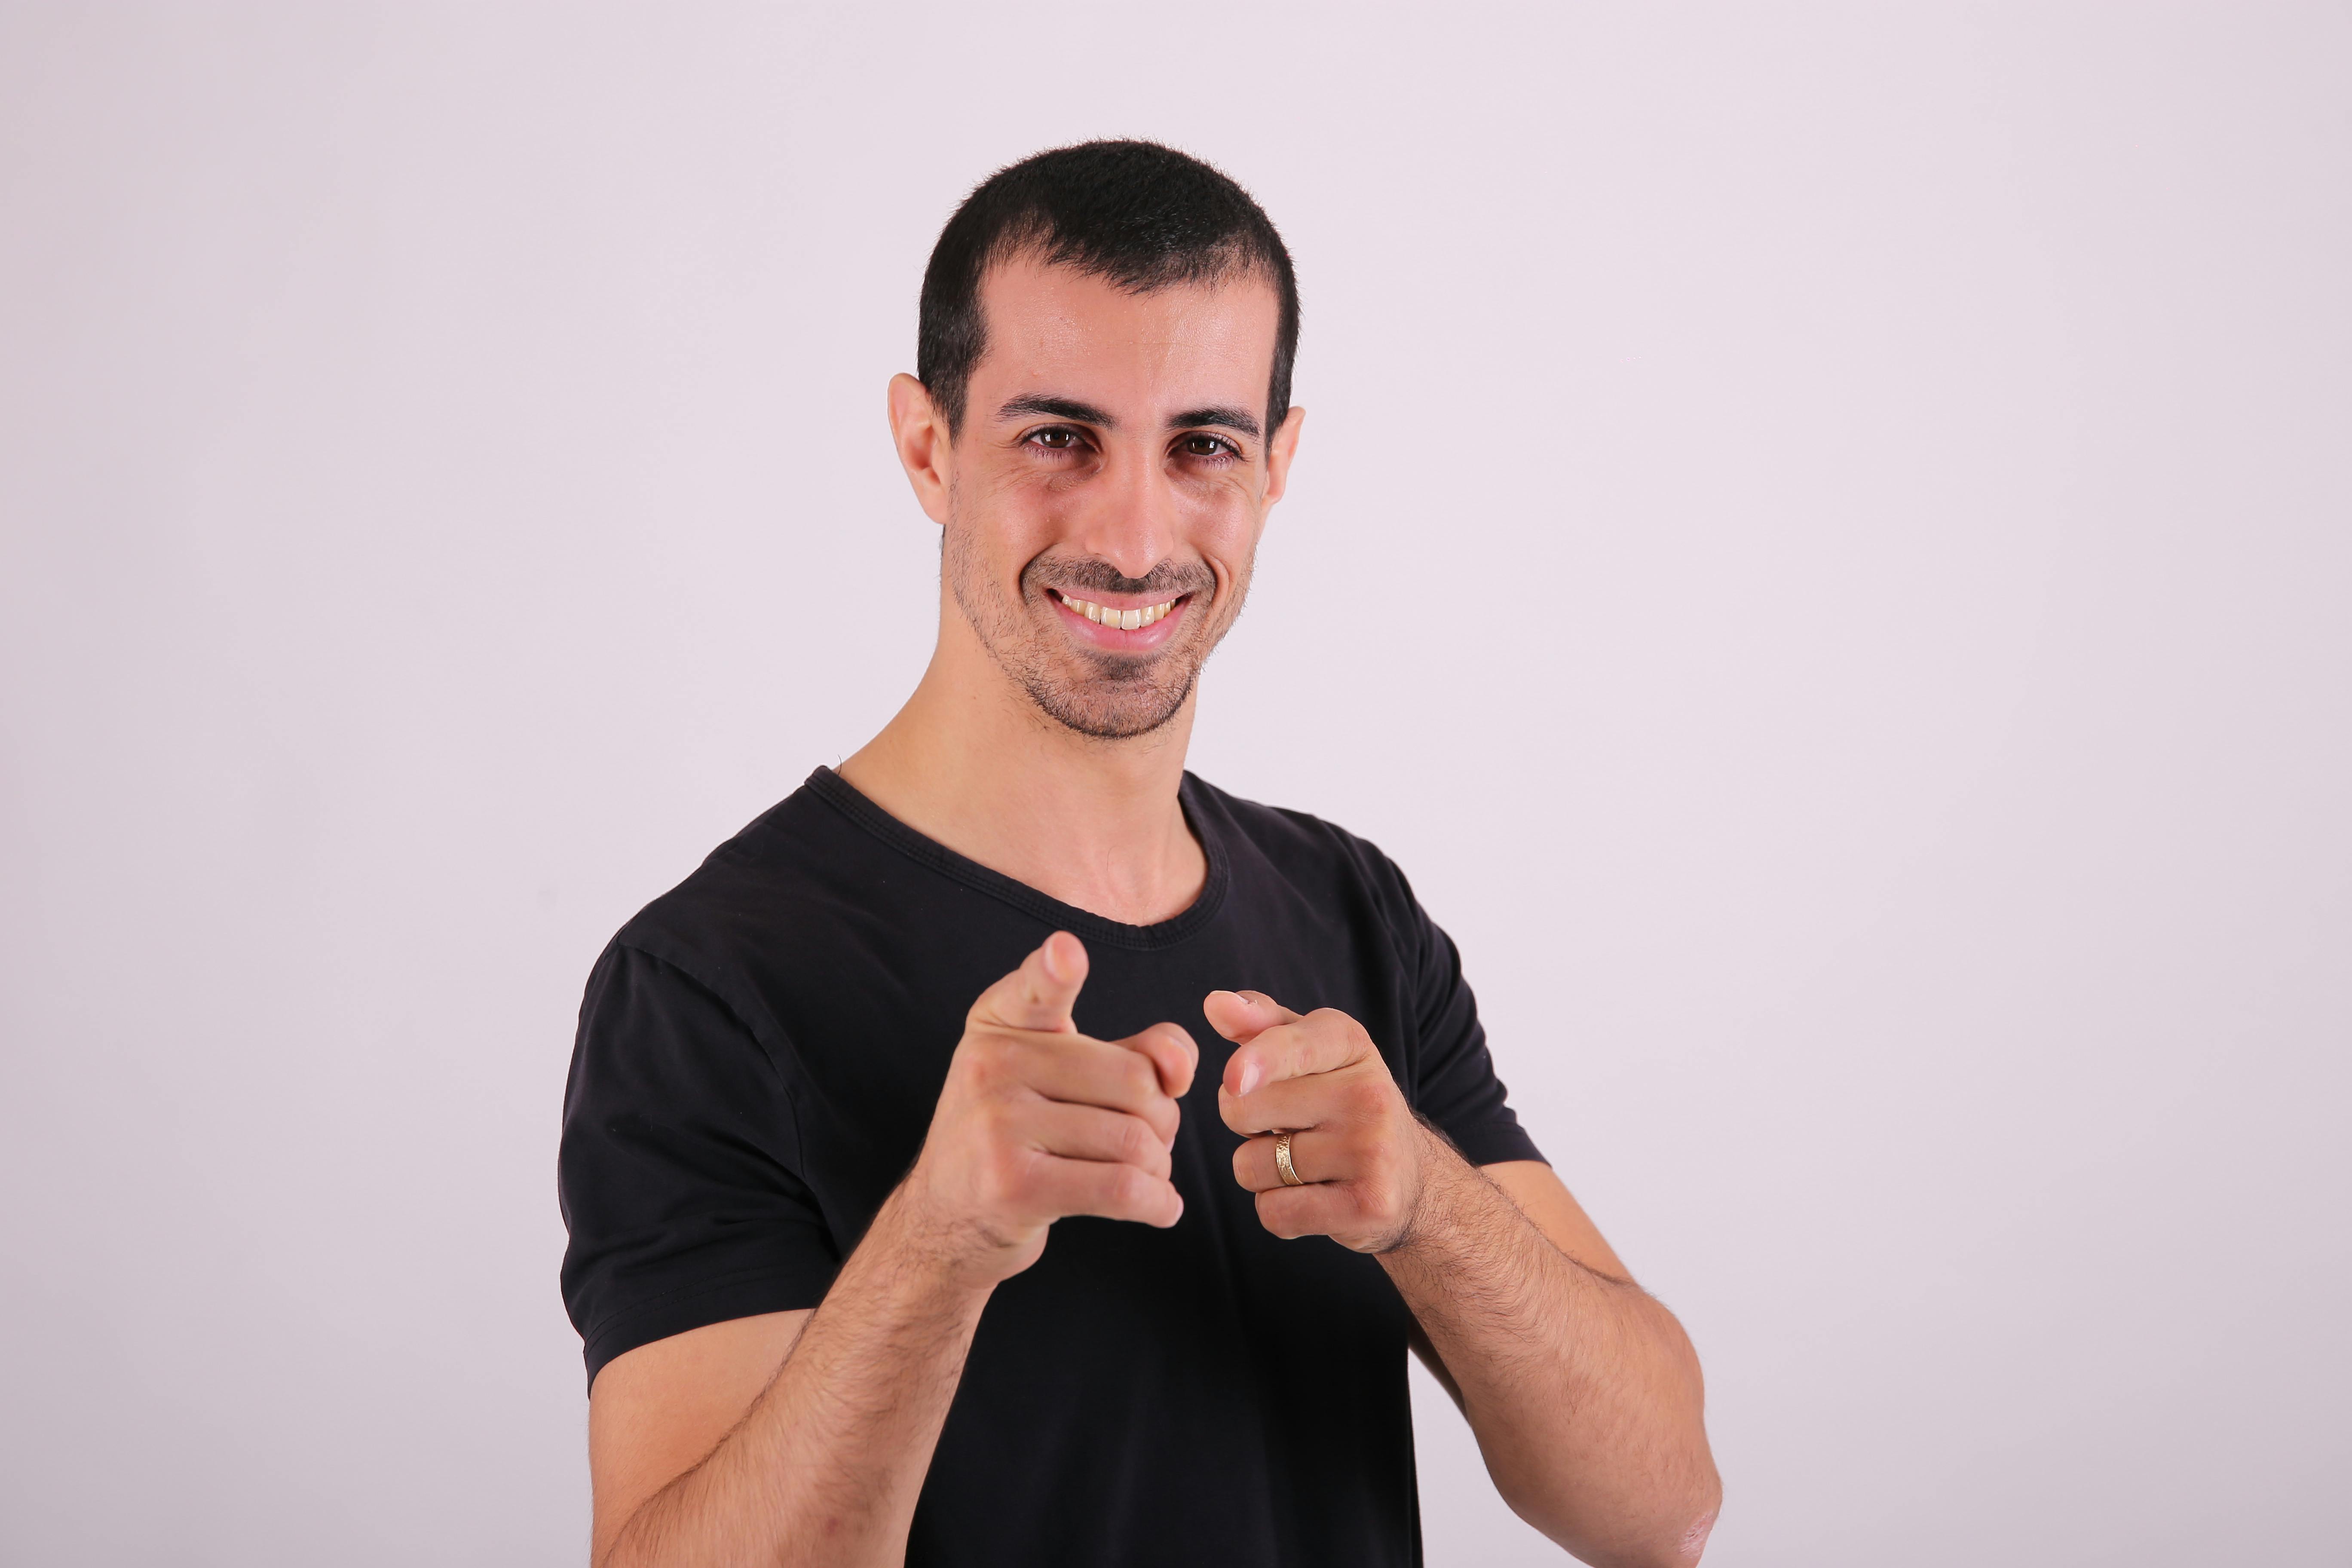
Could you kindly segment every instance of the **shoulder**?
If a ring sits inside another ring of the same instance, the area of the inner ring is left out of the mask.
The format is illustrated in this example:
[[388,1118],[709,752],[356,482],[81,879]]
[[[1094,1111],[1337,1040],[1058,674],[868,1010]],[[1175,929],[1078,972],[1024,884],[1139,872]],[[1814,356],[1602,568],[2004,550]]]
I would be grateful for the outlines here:
[[837,926],[841,898],[866,876],[865,835],[819,792],[814,778],[712,850],[684,879],[646,904],[621,927],[611,946],[649,955],[721,993],[751,955],[816,943]]
[[1216,834],[1235,863],[1234,873],[1241,877],[1255,869],[1268,873],[1311,896],[1344,893],[1367,901],[1391,925],[1410,925],[1417,906],[1409,882],[1401,868],[1373,842],[1314,814],[1248,801],[1187,773],[1184,799],[1200,829]]

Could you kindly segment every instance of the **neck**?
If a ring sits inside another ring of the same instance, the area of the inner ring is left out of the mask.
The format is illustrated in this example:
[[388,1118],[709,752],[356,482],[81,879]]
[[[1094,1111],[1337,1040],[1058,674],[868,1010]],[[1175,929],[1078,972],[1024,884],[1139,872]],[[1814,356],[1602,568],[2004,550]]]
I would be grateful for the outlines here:
[[1178,795],[1198,691],[1165,726],[1147,735],[1112,742],[1075,732],[1043,712],[994,662],[951,604],[944,606],[940,644],[915,693],[884,730],[837,770],[845,780],[898,820],[963,856],[1070,905],[1122,923],[1150,924],[1171,918],[1193,903],[1205,881],[1206,858],[1184,822]]

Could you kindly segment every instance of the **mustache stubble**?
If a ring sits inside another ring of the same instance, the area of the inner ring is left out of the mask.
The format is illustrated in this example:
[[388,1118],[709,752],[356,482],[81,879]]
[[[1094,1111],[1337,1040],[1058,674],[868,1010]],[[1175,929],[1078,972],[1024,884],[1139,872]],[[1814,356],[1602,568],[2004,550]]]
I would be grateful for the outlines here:
[[1204,563],[1161,561],[1141,577],[1128,577],[1110,563],[1093,557],[1056,557],[1049,553],[1034,558],[1024,569],[1020,584],[1025,597],[1039,597],[1045,589],[1171,598],[1191,593],[1204,605],[1214,599],[1216,589],[1215,575]]

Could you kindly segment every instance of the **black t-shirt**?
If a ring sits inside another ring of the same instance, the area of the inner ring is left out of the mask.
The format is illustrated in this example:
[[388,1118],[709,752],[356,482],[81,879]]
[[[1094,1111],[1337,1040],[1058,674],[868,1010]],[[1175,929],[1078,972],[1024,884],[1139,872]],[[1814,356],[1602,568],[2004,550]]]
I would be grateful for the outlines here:
[[1116,1039],[1166,1019],[1184,1026],[1202,1050],[1172,1155],[1184,1215],[1170,1230],[1082,1216],[1055,1223],[1038,1263],[998,1287],[985,1309],[914,1517],[908,1563],[1370,1565],[1419,1562],[1418,1515],[1405,1364],[1409,1314],[1378,1262],[1317,1237],[1285,1243],[1264,1231],[1230,1167],[1238,1139],[1220,1121],[1214,1093],[1231,1046],[1206,1025],[1200,1005],[1212,989],[1256,989],[1301,1012],[1328,1005],[1362,1022],[1410,1102],[1475,1163],[1541,1158],[1505,1101],[1453,943],[1422,911],[1402,875],[1372,846],[1316,818],[1240,801],[1187,774],[1180,796],[1209,868],[1196,904],[1160,925],[1127,926],[1075,909],[957,855],[893,819],[828,770],[823,769],[625,925],[588,982],[565,1104],[559,1185],[570,1237],[562,1284],[590,1373],[629,1349],[718,1321],[818,1305],[842,1260],[919,1152],[970,1005],[1057,928],[1080,937],[1091,963],[1074,1018],[1088,1036]]

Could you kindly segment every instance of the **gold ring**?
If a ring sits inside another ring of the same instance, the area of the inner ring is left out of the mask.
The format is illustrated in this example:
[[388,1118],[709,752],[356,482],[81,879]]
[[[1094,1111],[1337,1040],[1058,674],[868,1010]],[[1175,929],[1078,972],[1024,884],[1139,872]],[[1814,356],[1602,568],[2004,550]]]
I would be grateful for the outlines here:
[[1294,1133],[1288,1131],[1278,1132],[1274,1143],[1275,1161],[1278,1175],[1285,1186],[1296,1186],[1307,1184],[1296,1171],[1293,1162],[1291,1146]]

